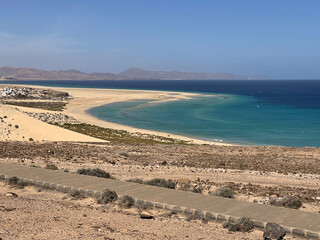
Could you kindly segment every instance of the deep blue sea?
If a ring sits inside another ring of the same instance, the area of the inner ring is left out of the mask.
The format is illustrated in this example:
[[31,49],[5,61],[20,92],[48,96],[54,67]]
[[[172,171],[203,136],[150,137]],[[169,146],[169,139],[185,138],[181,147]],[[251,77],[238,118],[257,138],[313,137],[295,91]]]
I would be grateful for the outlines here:
[[112,81],[16,81],[7,83],[15,83],[51,86],[129,89],[138,89],[195,92],[200,93],[205,93],[206,96],[194,98],[196,99],[161,103],[155,103],[141,99],[130,102],[115,103],[90,109],[89,113],[101,119],[135,127],[168,132],[203,139],[249,145],[275,145],[303,147],[308,146],[320,147],[320,80],[242,80],[231,81],[221,80],[208,81],[198,80],[180,81],[150,80],[138,81],[134,80]]

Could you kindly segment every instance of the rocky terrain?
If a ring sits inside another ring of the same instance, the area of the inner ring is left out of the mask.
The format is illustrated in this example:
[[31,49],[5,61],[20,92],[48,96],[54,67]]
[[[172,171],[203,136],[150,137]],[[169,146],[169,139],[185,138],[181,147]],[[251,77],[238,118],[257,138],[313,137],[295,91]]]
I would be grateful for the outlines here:
[[215,168],[226,169],[249,170],[264,172],[275,172],[287,175],[290,173],[298,175],[304,174],[313,174],[318,175],[320,172],[320,148],[296,148],[274,147],[257,147],[235,146],[186,145],[144,144],[123,144],[119,143],[95,144],[82,144],[66,142],[64,143],[40,143],[0,142],[0,158],[19,158],[23,157],[36,158],[54,158],[63,160],[71,160],[77,162],[84,162],[89,161],[94,162],[108,160],[115,162],[120,162],[124,161],[129,164],[136,163],[144,165],[162,164],[165,160],[170,166],[189,167],[193,167],[199,169],[210,169]]
[[13,99],[44,99],[49,100],[47,99],[54,100],[63,100],[70,99],[69,93],[65,92],[57,91],[49,89],[40,89],[24,87],[10,86],[6,86],[0,90],[0,100]]
[[21,111],[29,116],[37,119],[44,122],[51,124],[58,125],[62,125],[66,123],[71,124],[79,124],[80,122],[74,118],[69,116],[62,113],[44,113],[38,112],[40,113],[35,112],[31,112]]
[[[63,239],[67,240],[72,239],[131,240],[139,239],[154,240],[170,239],[174,240],[183,239],[199,239],[253,240],[262,239],[262,231],[255,230],[249,233],[245,233],[239,232],[233,233],[223,228],[220,223],[189,219],[185,216],[162,210],[160,211],[148,211],[154,216],[153,219],[143,219],[139,216],[139,212],[137,208],[128,209],[124,209],[111,205],[100,205],[96,203],[94,199],[87,198],[81,200],[74,198],[67,194],[28,187],[21,189],[12,188],[4,183],[0,183],[0,238],[5,240],[22,239],[39,239],[44,240]],[[287,236],[287,240],[298,239],[302,239],[294,236]],[[13,191],[16,195],[11,194]]]
[[[108,172],[114,177],[124,181],[137,178],[147,180],[155,178],[173,179],[177,184],[175,188],[189,190],[200,189],[204,194],[208,194],[220,187],[228,187],[236,193],[236,199],[264,204],[268,204],[272,198],[279,198],[289,195],[298,197],[303,203],[301,210],[320,212],[319,168],[315,167],[318,160],[319,149],[315,148],[306,149],[274,147],[270,148],[260,147],[234,147],[170,145],[125,144],[115,143],[100,144],[66,143],[42,143],[32,142],[28,143],[2,142],[0,146],[0,161],[7,162],[12,162],[29,166],[31,165],[43,167],[48,163],[57,165],[60,170],[76,171],[81,168],[100,168]],[[217,163],[223,159],[227,163],[222,167]],[[299,155],[303,156],[308,152],[308,158],[304,158],[299,161]],[[202,167],[195,167],[195,160]],[[269,164],[260,164],[269,159]],[[285,164],[285,170],[279,167]],[[251,164],[243,165],[244,161]],[[310,165],[315,166],[310,169]]]

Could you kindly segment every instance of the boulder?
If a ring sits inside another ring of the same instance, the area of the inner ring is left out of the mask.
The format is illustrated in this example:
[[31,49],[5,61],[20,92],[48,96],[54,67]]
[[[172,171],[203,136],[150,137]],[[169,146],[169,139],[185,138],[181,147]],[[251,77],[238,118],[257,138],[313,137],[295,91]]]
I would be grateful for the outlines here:
[[153,219],[154,218],[153,214],[147,211],[143,211],[139,212],[139,215],[141,219]]
[[266,228],[263,234],[263,236],[264,240],[282,240],[283,238],[286,234],[285,230],[279,225],[275,223],[268,222],[266,226]]

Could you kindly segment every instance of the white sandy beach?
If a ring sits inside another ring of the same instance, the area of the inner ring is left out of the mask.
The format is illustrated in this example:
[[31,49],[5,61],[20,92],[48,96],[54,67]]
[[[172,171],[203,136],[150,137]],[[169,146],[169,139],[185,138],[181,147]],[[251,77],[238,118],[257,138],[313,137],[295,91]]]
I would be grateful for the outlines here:
[[[33,86],[24,85],[24,86],[34,88],[48,88],[60,91],[68,92],[74,99],[70,101],[63,113],[73,117],[81,122],[99,126],[101,127],[127,131],[131,133],[136,133],[136,132],[164,137],[168,137],[191,142],[189,143],[202,144],[231,145],[230,144],[207,141],[187,137],[168,133],[135,128],[130,126],[122,125],[101,120],[88,114],[86,111],[91,108],[111,103],[139,99],[149,99],[158,100],[159,102],[168,101],[174,101],[182,99],[189,99],[199,95],[194,93],[172,92],[156,91],[134,90],[104,89],[82,88],[69,88],[55,87]],[[18,114],[21,119],[20,127],[24,127],[22,122],[28,122],[32,120],[33,124],[24,125],[30,129],[27,131],[34,132],[36,129],[38,132],[48,132],[44,134],[46,136],[51,127],[56,134],[49,133],[51,137],[38,136],[32,137],[37,140],[73,141],[95,141],[98,139],[88,137],[81,134],[74,133],[64,129],[41,122],[35,119],[29,119],[30,117],[21,113],[14,113],[16,108],[27,109],[23,107],[18,107],[0,106],[3,112],[5,110],[7,115],[16,114]],[[33,112],[48,112],[50,111],[40,109],[28,108],[28,111]],[[13,135],[7,140],[21,140],[21,138]],[[43,124],[49,128],[38,130]],[[65,134],[65,130],[71,133],[69,134]],[[61,130],[64,134],[60,134]],[[20,136],[23,133],[19,133]],[[61,137],[67,135],[67,137]]]
[[0,110],[0,115],[1,119],[0,128],[1,135],[0,136],[0,141],[28,141],[32,140],[37,141],[68,141],[91,142],[105,142],[105,141],[71,131],[64,129],[60,127],[48,124],[31,117],[23,113],[18,111],[15,106],[1,105]]

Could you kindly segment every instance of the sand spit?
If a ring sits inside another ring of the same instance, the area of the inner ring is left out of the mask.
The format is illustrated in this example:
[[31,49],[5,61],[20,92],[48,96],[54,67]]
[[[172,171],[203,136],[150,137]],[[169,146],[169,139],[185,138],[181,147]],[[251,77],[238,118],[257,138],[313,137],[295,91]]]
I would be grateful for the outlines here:
[[[140,133],[172,138],[197,144],[232,145],[227,143],[215,142],[196,139],[178,135],[168,133],[136,128],[124,125],[104,121],[96,118],[88,114],[86,111],[91,108],[111,103],[141,99],[148,99],[156,100],[157,102],[174,101],[184,99],[190,99],[201,95],[193,93],[173,92],[156,91],[134,90],[104,89],[84,88],[72,88],[50,87],[50,89],[63,92],[68,92],[73,99],[69,103],[63,113],[72,117],[81,122],[94,125],[105,128],[109,128],[119,130],[124,130],[130,133]],[[43,88],[47,89],[49,87],[23,85],[23,87],[31,87],[40,89]],[[0,85],[0,87],[4,87],[7,85]],[[39,110],[29,110],[34,111],[40,112]],[[77,141],[76,137],[73,141]]]
[[199,96],[196,94],[190,93],[151,91],[127,90],[96,89],[72,89],[70,88],[66,89],[62,88],[58,90],[68,91],[75,99],[68,104],[65,113],[83,122],[106,128],[110,128],[120,130],[125,130],[131,133],[141,132],[141,133],[173,138],[198,144],[206,144],[229,145],[222,143],[218,143],[196,139],[168,133],[136,128],[100,120],[85,112],[90,108],[110,103],[140,99],[154,99],[160,102],[169,101],[174,101],[184,99],[188,99]]

